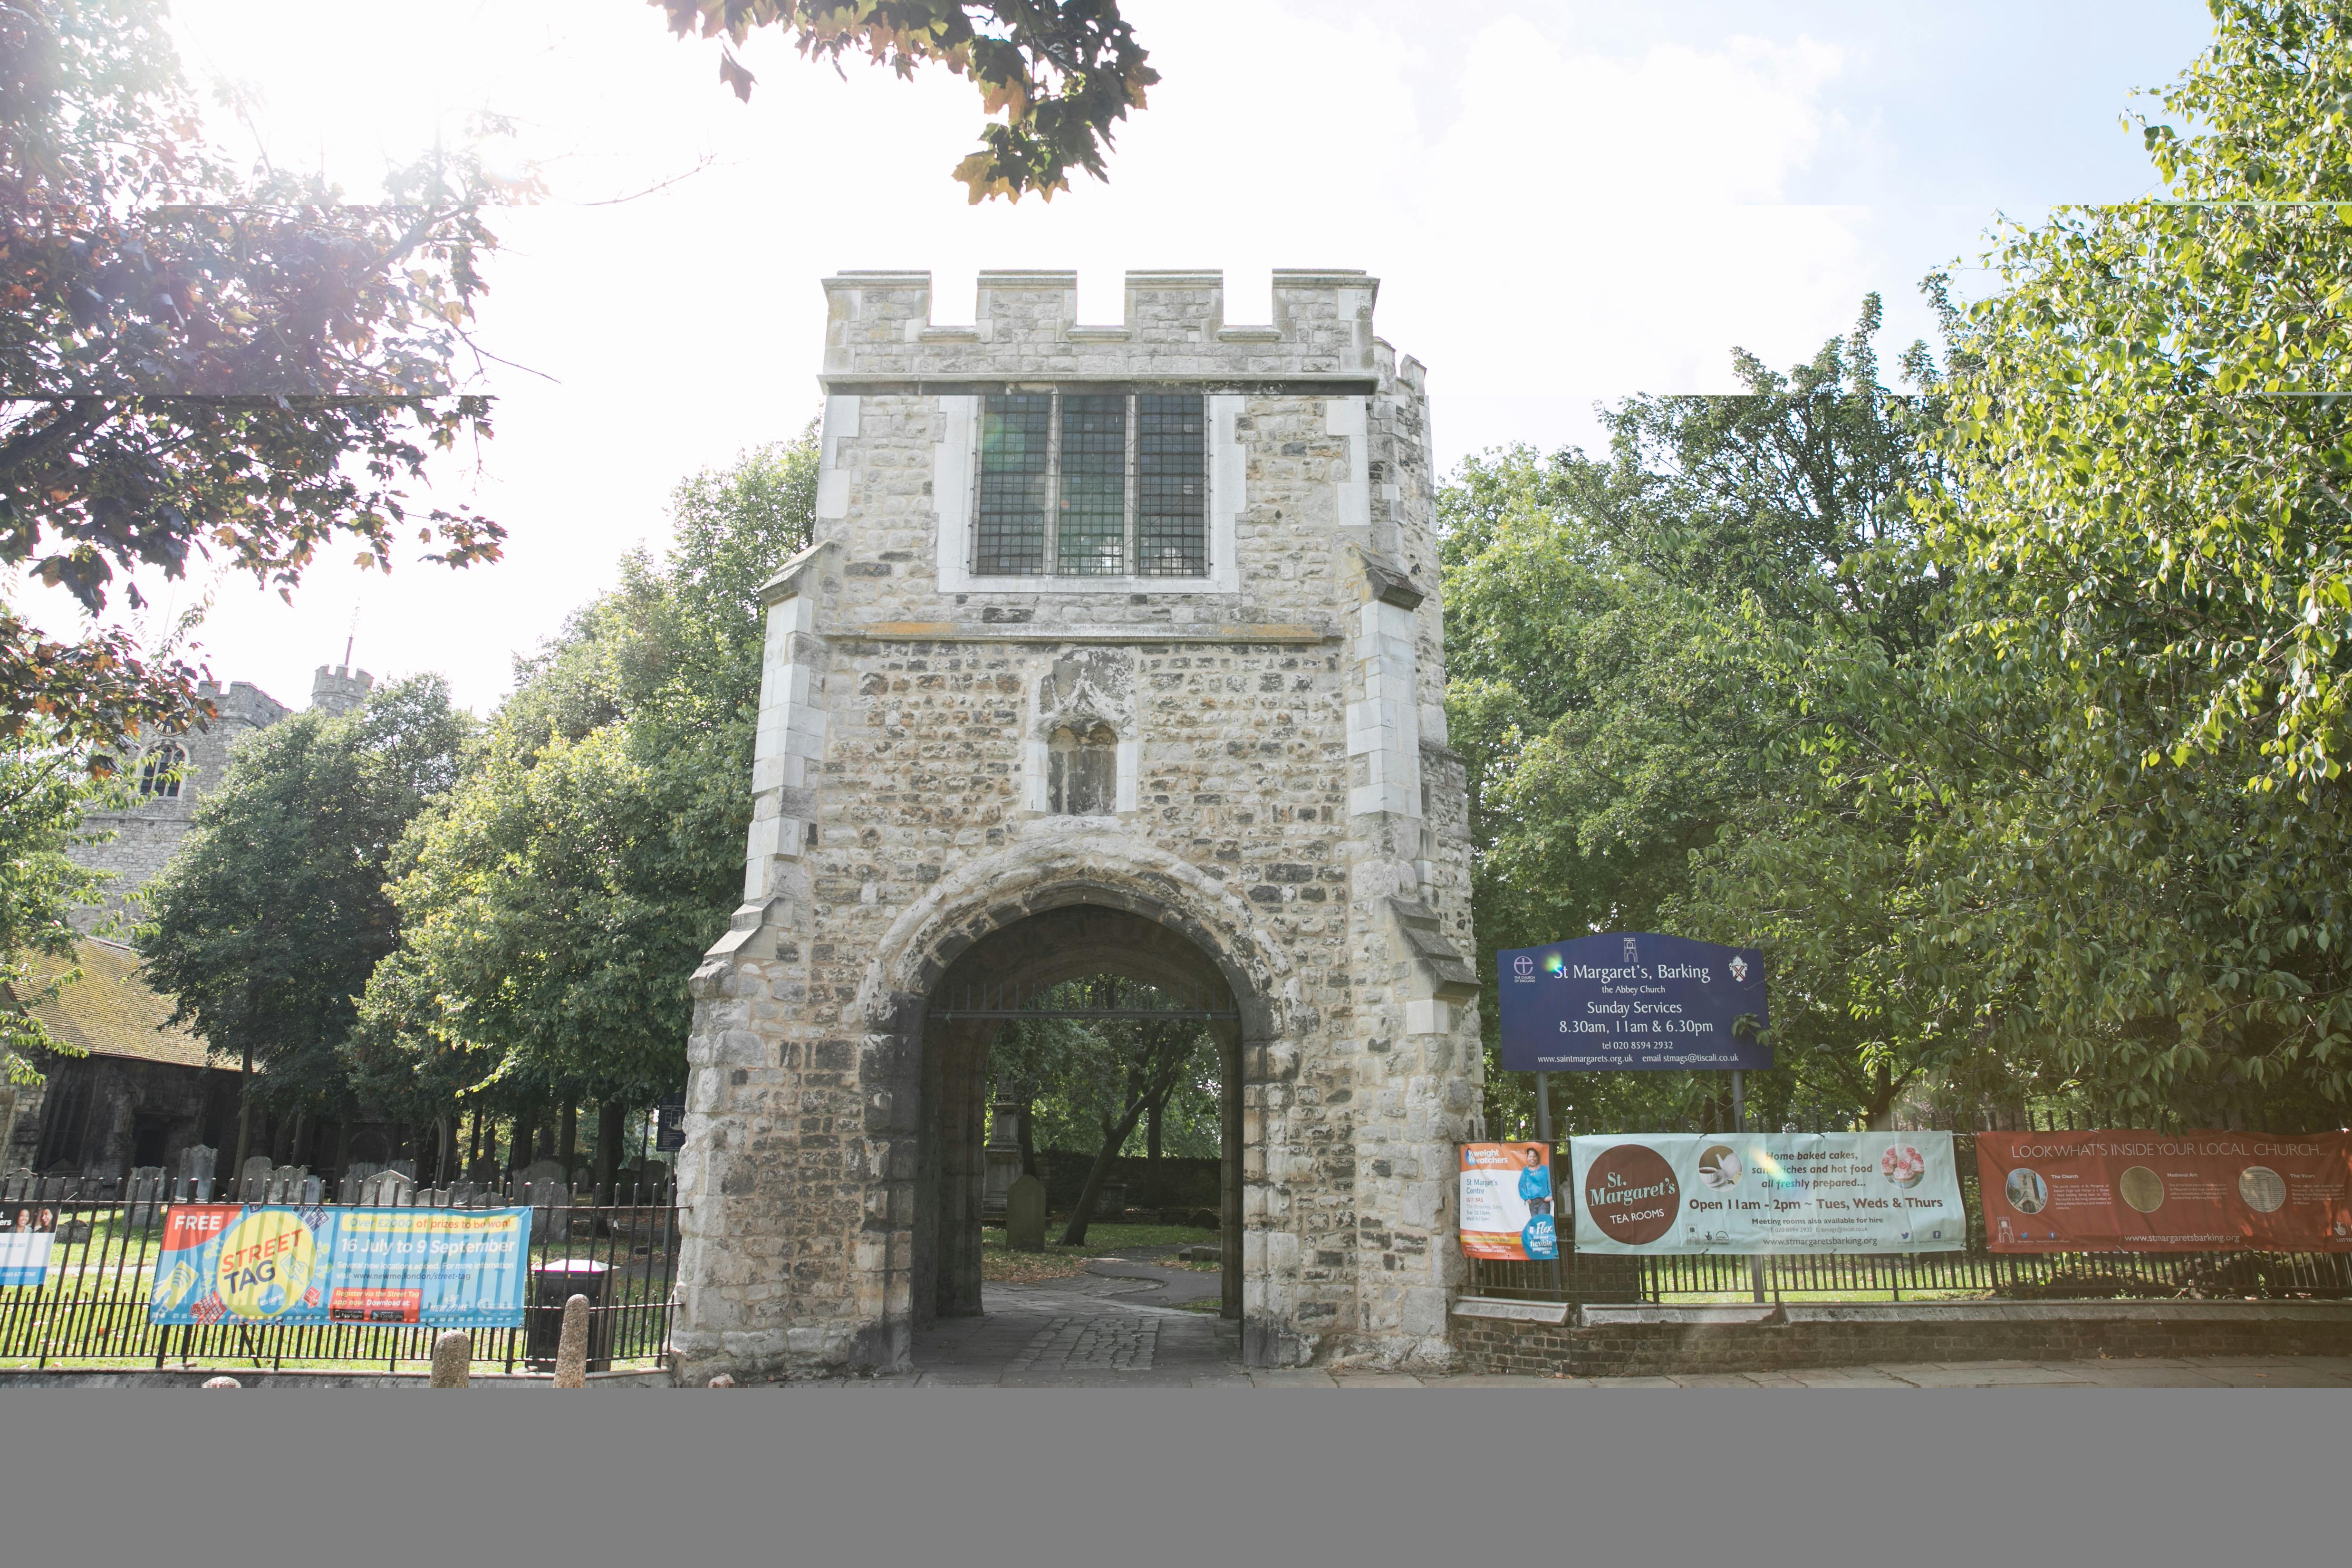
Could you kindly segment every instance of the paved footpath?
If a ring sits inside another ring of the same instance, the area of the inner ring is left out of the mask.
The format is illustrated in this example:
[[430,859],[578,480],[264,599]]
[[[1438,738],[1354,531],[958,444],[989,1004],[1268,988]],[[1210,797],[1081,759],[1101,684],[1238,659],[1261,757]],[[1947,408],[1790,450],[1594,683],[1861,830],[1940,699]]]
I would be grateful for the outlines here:
[[1094,1260],[1082,1275],[1036,1285],[984,1285],[982,1317],[944,1321],[917,1335],[914,1373],[859,1381],[863,1385],[1040,1387],[1108,1386],[1569,1388],[1573,1387],[2352,1387],[2352,1358],[2221,1358],[1889,1364],[1758,1374],[1584,1379],[1525,1375],[1421,1375],[1307,1368],[1249,1370],[1240,1366],[1237,1325],[1182,1303],[1215,1301],[1218,1275],[1160,1266],[1143,1254]]

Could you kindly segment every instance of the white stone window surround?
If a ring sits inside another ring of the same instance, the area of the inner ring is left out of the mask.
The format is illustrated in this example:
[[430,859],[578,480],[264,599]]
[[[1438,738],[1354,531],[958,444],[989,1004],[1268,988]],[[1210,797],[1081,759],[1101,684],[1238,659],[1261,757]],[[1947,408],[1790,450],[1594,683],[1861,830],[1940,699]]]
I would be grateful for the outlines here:
[[1241,591],[1234,528],[1246,489],[1244,455],[1236,437],[1235,423],[1246,400],[1238,394],[1206,395],[1208,575],[1201,577],[1131,576],[980,576],[971,570],[971,532],[978,483],[978,435],[981,397],[974,395],[939,395],[932,483],[933,500],[938,517],[937,568],[940,591],[1077,596],[1116,593],[1192,594],[1236,593]]

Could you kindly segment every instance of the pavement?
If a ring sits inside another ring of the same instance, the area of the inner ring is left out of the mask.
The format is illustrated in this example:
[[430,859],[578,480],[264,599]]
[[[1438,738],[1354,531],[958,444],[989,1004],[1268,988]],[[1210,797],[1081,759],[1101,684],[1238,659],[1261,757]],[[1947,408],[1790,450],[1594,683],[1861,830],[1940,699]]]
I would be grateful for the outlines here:
[[943,1320],[916,1335],[914,1372],[856,1381],[874,1386],[1114,1387],[1549,1387],[1691,1388],[1701,1387],[2352,1387],[2352,1357],[2261,1357],[1879,1364],[1769,1373],[1598,1378],[1488,1375],[1439,1375],[1318,1368],[1248,1369],[1241,1366],[1238,1325],[1216,1315],[1219,1275],[1156,1263],[1153,1249],[1135,1249],[1090,1260],[1081,1275],[1032,1285],[985,1284],[981,1317]]

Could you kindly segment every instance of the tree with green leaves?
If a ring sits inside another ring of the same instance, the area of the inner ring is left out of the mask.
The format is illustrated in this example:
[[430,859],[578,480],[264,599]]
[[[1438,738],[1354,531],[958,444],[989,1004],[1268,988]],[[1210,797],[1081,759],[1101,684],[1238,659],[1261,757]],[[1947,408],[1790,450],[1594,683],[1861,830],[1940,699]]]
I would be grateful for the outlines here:
[[1145,104],[1147,89],[1160,80],[1114,0],[648,0],[667,12],[675,35],[720,38],[719,78],[746,100],[756,80],[736,53],[755,29],[772,27],[792,36],[802,57],[835,66],[855,50],[908,79],[921,67],[938,65],[970,78],[982,93],[985,114],[1004,113],[1003,122],[982,125],[981,148],[956,165],[952,177],[967,185],[972,204],[1000,195],[1014,202],[1030,191],[1049,201],[1076,166],[1101,181],[1115,124]]
[[[1449,659],[1449,734],[1470,772],[1477,928],[1488,952],[1602,930],[1652,928],[1766,945],[1774,973],[1774,1043],[1792,1070],[1755,1088],[1775,1113],[1792,1105],[1881,1116],[1915,1068],[1896,1062],[1919,1032],[1861,1004],[1852,963],[1864,929],[1817,920],[1810,930],[1835,937],[1799,947],[1750,923],[1700,882],[1705,857],[1770,831],[1804,791],[1809,739],[1843,716],[1828,695],[1932,642],[1937,580],[1919,557],[1909,498],[1933,465],[1916,444],[1936,402],[1904,399],[1883,385],[1874,345],[1882,319],[1873,296],[1851,333],[1784,375],[1736,350],[1743,395],[1633,398],[1604,413],[1613,441],[1606,464],[1570,450],[1548,460],[1522,448],[1470,461],[1441,497]],[[1716,1117],[1728,1113],[1718,1076],[1641,1074],[1562,1085],[1576,1113]],[[1494,1074],[1491,1111],[1515,1124],[1526,1107]]]
[[551,1104],[598,1103],[599,1184],[610,1185],[626,1111],[683,1086],[691,1001],[686,984],[701,954],[726,926],[739,890],[765,630],[758,586],[812,535],[816,462],[814,426],[796,443],[760,449],[682,484],[673,495],[674,544],[662,563],[638,553],[624,562],[622,586],[576,614],[561,638],[521,669],[521,681],[469,757],[462,782],[415,824],[397,856],[391,895],[403,919],[403,940],[370,980],[349,1055],[357,1082],[375,1095],[410,1093],[447,1105],[461,1094],[530,1119]]
[[[164,0],[11,0],[0,5],[0,561],[97,616],[115,591],[140,607],[135,570],[184,576],[191,559],[215,553],[289,594],[321,549],[352,548],[362,564],[384,570],[411,531],[426,559],[458,567],[497,559],[503,530],[462,507],[417,507],[410,499],[432,455],[489,435],[488,400],[460,392],[483,256],[496,246],[483,208],[529,193],[488,180],[472,151],[441,153],[386,177],[386,204],[357,206],[320,180],[276,169],[238,172],[204,141],[195,102],[166,34]],[[47,636],[0,604],[0,735],[46,730],[103,770],[118,741],[149,727],[181,729],[203,716],[199,669],[178,639],[147,651],[129,630],[100,626],[71,641]]]
[[[91,837],[83,825],[85,811],[111,802],[113,789],[90,779],[76,758],[58,747],[18,744],[0,748],[0,983],[16,1005],[0,1012],[0,1085],[39,1082],[38,1058],[45,1054],[75,1054],[78,1049],[50,1034],[32,1010],[79,977],[70,963],[79,934],[71,921],[76,910],[98,902],[104,875],[75,863],[69,850]],[[36,956],[68,961],[43,977],[36,974]]]
[[299,1116],[345,1115],[354,1107],[341,1052],[356,1022],[358,999],[377,965],[399,939],[399,912],[384,888],[394,847],[426,804],[452,788],[469,720],[452,707],[446,681],[425,674],[377,689],[348,715],[307,710],[238,739],[225,779],[202,800],[180,852],[142,894],[153,917],[138,934],[147,975],[175,1001],[173,1021],[192,1024],[211,1050],[237,1056],[244,1077],[237,1161],[251,1153],[251,1113],[259,1095]]
[[2352,910],[2343,894],[2352,852],[2345,768],[2352,679],[2352,420],[2342,397],[2352,342],[2345,290],[2352,262],[2352,9],[2331,0],[2211,0],[2215,39],[2159,100],[2171,123],[2140,121],[2164,194],[2115,206],[2062,210],[2041,225],[2007,232],[1993,257],[2000,290],[1951,318],[1962,350],[1947,387],[1954,415],[1938,445],[1950,474],[1935,494],[1937,551],[1955,567],[1956,627],[1933,695],[1941,722],[1924,739],[1914,797],[1962,802],[1936,894],[1946,948],[1987,958],[1971,998],[1989,1040],[2048,1060],[2118,1113],[2336,1115],[2352,1090]]
[[[1196,1099],[1209,1093],[1217,1059],[1213,1040],[1198,1021],[1141,1018],[1043,1019],[1009,1023],[992,1044],[988,1071],[997,1096],[1023,1104],[1024,1125],[1042,1110],[1049,1132],[1076,1142],[1092,1142],[1097,1150],[1061,1239],[1064,1246],[1083,1246],[1095,1206],[1119,1155],[1140,1129],[1163,1118],[1169,1106],[1188,1088]],[[1041,1006],[1105,1009],[1150,1008],[1153,988],[1109,974],[1066,982],[1045,994]]]

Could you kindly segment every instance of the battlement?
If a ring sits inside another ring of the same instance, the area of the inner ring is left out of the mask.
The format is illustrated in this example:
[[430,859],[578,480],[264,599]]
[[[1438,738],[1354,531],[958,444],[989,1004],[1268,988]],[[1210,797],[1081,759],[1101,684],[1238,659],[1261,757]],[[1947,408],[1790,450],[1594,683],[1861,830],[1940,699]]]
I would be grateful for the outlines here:
[[1138,270],[1126,273],[1124,318],[1119,324],[1088,325],[1076,320],[1076,273],[1053,270],[988,270],[978,274],[977,308],[971,325],[933,324],[929,272],[853,271],[824,279],[829,309],[822,382],[835,394],[903,392],[957,393],[1024,382],[1079,381],[1195,384],[1205,390],[1367,393],[1375,390],[1381,368],[1372,319],[1379,281],[1359,270],[1276,269],[1273,274],[1273,323],[1231,326],[1224,319],[1223,274],[1214,270]]
[[354,671],[345,665],[331,666],[322,664],[317,667],[313,681],[311,706],[339,716],[349,712],[360,706],[373,687],[375,677],[364,670]]

